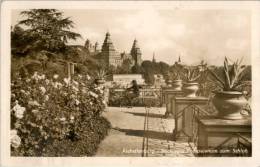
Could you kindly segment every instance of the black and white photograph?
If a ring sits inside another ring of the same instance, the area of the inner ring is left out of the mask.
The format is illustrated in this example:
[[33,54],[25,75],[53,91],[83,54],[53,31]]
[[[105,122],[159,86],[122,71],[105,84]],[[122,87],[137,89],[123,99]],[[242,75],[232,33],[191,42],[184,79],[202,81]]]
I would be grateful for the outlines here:
[[[94,1],[84,2],[62,1],[54,3],[46,1],[33,3],[20,1],[16,4],[11,1],[1,5],[1,150],[2,166],[21,166],[20,162],[34,160],[39,157],[39,165],[51,166],[55,165],[73,166],[74,160],[66,165],[65,161],[78,157],[77,165],[87,165],[88,159],[104,165],[119,164],[121,158],[131,158],[124,162],[130,167],[136,158],[145,164],[154,161],[163,161],[154,166],[190,165],[194,167],[197,160],[204,161],[214,167],[214,160],[229,164],[233,161],[238,166],[242,162],[256,166],[260,163],[251,163],[259,153],[259,142],[254,143],[259,125],[259,113],[256,105],[258,97],[257,89],[259,61],[259,19],[259,2],[231,3],[224,7],[216,7],[217,1],[199,5],[199,2],[137,1]],[[63,163],[54,163],[55,158],[65,158]],[[208,158],[212,158],[211,164]]]

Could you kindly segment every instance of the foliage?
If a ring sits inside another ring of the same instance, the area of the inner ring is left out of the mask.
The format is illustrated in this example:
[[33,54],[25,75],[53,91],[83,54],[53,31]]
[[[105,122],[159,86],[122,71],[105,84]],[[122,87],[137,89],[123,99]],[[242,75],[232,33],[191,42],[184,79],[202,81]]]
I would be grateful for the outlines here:
[[[30,77],[21,77],[19,74],[12,80],[11,87],[11,145],[12,155],[17,156],[57,156],[61,155],[74,156],[92,155],[97,145],[106,133],[109,126],[107,122],[103,125],[104,122],[100,115],[104,109],[105,105],[103,97],[103,88],[93,84],[89,76],[76,76],[71,80],[67,78],[62,79],[56,74],[51,77],[41,74],[35,73]],[[73,145],[78,146],[81,150],[75,152]],[[85,143],[88,141],[93,143]]]
[[140,97],[134,95],[130,92],[123,90],[125,91],[119,92],[115,91],[115,89],[110,89],[109,96],[109,105],[112,106],[120,107],[137,106],[145,106],[160,107],[161,105],[160,99],[160,97],[153,99],[143,99]]
[[[15,31],[11,42],[17,42],[19,39],[19,35],[16,34],[23,32],[23,36],[27,42],[20,46],[25,48],[29,51],[40,51],[44,50],[52,53],[57,52],[62,52],[66,51],[66,45],[69,40],[74,40],[81,36],[77,33],[70,31],[74,26],[74,23],[68,17],[66,18],[63,17],[63,13],[55,9],[33,9],[26,11],[22,11],[21,14],[26,18],[20,21],[17,25],[25,25],[27,29],[23,31],[17,28],[13,30]],[[17,35],[18,39],[14,37]]]
[[181,72],[182,72],[184,68],[185,67],[181,65],[176,63],[177,64],[175,64],[169,68],[168,74],[167,75],[167,79],[173,80],[177,80],[181,79]]
[[241,86],[242,82],[241,82],[245,75],[244,71],[245,67],[244,65],[241,65],[242,61],[242,58],[241,60],[237,60],[231,65],[230,65],[228,60],[225,56],[223,71],[222,69],[222,73],[218,74],[217,74],[212,70],[209,69],[209,71],[211,75],[214,79],[224,91],[233,91],[237,90],[237,88]]
[[153,84],[154,82],[154,74],[162,74],[164,78],[167,78],[167,76],[169,69],[169,65],[163,62],[152,62],[148,60],[144,60],[146,61],[143,61],[141,65],[143,73],[142,73],[144,77],[146,83],[149,84]]
[[102,69],[98,69],[100,70],[96,71],[96,76],[95,74],[96,79],[106,79],[104,78],[108,75],[107,74],[106,70]]
[[198,67],[198,66],[193,67],[191,66],[187,66],[183,68],[185,69],[180,73],[183,80],[187,82],[195,82],[197,81],[201,78],[202,74],[202,70],[201,72],[199,68]]
[[144,69],[143,68],[142,66],[135,64],[137,65],[135,65],[131,68],[131,72],[134,74],[143,74]]
[[141,67],[142,65],[143,70],[144,69],[143,73],[145,81],[147,84],[153,84],[154,82],[154,66],[152,62],[147,60],[145,61],[143,61]]
[[131,72],[132,65],[132,61],[130,59],[127,59],[123,60],[123,62],[121,66],[117,67],[116,72],[118,74],[130,74]]

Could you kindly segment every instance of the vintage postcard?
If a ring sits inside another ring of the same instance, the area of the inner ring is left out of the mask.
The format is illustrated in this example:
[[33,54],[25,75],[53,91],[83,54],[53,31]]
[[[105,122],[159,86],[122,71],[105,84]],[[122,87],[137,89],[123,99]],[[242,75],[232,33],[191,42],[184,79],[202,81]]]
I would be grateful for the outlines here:
[[15,167],[40,166],[172,166],[247,166],[260,167],[260,143],[259,129],[260,125],[259,102],[260,31],[260,3],[256,1],[134,1],[3,1],[1,5],[1,143],[1,166]]

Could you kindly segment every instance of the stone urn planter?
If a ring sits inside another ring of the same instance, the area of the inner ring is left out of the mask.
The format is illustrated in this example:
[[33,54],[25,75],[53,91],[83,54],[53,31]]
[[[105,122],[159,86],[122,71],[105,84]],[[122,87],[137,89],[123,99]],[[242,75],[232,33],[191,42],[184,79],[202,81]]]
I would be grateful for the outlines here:
[[184,96],[187,97],[196,97],[196,94],[199,89],[199,84],[195,82],[188,82],[183,84],[183,89],[182,89],[184,93]]
[[105,82],[105,80],[103,79],[96,79],[96,83],[99,85],[106,83]]
[[212,102],[215,107],[218,111],[218,114],[219,118],[226,119],[236,120],[237,119],[242,119],[243,117],[241,114],[241,112],[243,108],[247,103],[247,101],[241,92],[235,91],[222,91],[220,92],[215,92],[215,96],[213,97]]
[[167,80],[167,81],[166,84],[167,82],[167,87],[172,87],[172,80]]
[[172,85],[173,90],[180,91],[182,90],[182,80],[173,80],[171,85]]

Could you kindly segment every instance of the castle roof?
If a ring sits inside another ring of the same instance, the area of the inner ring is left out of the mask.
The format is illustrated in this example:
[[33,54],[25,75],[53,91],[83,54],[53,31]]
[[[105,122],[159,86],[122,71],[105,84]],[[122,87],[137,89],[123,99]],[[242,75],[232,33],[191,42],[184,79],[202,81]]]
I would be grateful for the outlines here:
[[141,54],[141,51],[139,46],[138,45],[138,41],[135,39],[132,46],[131,50],[131,54]]
[[107,50],[111,51],[115,51],[115,50],[114,46],[110,37],[110,33],[108,32],[107,31],[105,39],[102,46],[102,51],[109,51]]

